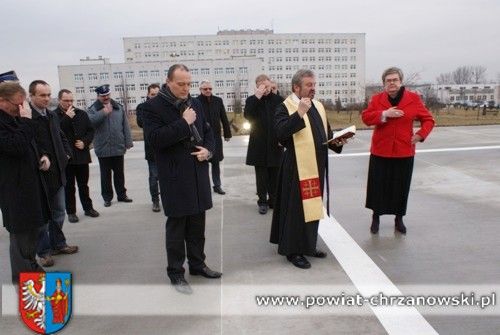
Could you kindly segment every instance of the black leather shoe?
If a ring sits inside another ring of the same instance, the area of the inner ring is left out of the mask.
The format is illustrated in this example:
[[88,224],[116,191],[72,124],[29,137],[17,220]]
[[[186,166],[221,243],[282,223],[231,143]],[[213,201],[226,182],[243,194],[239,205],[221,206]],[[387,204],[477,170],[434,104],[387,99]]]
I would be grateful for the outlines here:
[[226,194],[226,192],[222,190],[220,186],[216,186],[214,187],[213,188],[214,192],[219,194],[222,195]]
[[196,276],[196,275],[200,275],[206,278],[212,278],[210,279],[219,278],[222,276],[222,273],[215,271],[211,270],[208,266],[206,266],[200,269],[189,269],[190,274]]
[[79,222],[79,219],[77,215],[75,214],[68,214],[68,220],[70,223],[74,223]]
[[129,203],[133,202],[133,200],[129,198],[127,197],[129,196],[126,196],[122,198],[118,198],[118,201],[121,202]]
[[258,209],[259,213],[263,215],[267,213],[268,211],[268,205],[266,204],[260,204],[259,206],[258,204]]
[[159,201],[154,201],[152,207],[152,211],[155,212],[160,212],[161,210],[160,206]]
[[406,226],[404,224],[401,216],[396,216],[395,221],[395,229],[402,234],[406,234],[407,230],[406,231]]
[[192,289],[187,281],[185,280],[184,275],[180,274],[178,275],[172,275],[170,278],[172,284],[176,290],[180,293],[184,294],[189,295],[193,293]]
[[313,254],[312,256],[316,258],[325,258],[327,257],[327,253],[324,252],[320,250],[316,250]]
[[295,254],[296,255],[291,255],[287,256],[287,260],[293,264],[295,266],[302,269],[307,269],[311,267],[311,265],[310,263],[304,256]]
[[85,211],[85,215],[91,217],[99,217],[100,214],[95,209],[91,209],[87,211]]
[[373,234],[377,234],[379,230],[379,226],[380,222],[378,215],[375,219],[375,217],[372,218],[372,223],[370,229],[371,233]]

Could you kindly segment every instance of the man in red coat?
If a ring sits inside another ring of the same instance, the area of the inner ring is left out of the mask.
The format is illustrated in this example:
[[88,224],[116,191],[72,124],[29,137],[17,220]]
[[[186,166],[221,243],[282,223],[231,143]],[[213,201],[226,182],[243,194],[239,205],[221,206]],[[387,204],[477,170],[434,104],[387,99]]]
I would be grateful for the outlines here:
[[[392,67],[384,71],[382,78],[384,86],[384,91],[373,96],[368,107],[362,114],[362,121],[369,126],[375,126],[372,138],[367,190],[366,207],[373,210],[371,233],[376,234],[379,229],[379,216],[385,214],[395,214],[395,229],[406,235],[406,228],[401,218],[406,214],[406,209],[412,174],[416,143],[424,141],[434,127],[434,121],[432,115],[423,104],[419,96],[402,86],[403,74],[399,68]],[[414,133],[412,123],[416,120],[420,121],[421,128]]]

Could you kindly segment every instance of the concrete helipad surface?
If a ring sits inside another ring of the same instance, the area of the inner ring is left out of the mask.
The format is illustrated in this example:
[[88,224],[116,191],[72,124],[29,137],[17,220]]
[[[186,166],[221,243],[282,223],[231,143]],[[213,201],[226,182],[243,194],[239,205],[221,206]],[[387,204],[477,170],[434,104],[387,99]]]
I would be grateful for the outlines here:
[[[332,153],[330,160],[331,216],[321,222],[319,248],[329,252],[326,259],[311,259],[311,270],[298,270],[276,253],[276,247],[268,242],[271,214],[259,215],[257,211],[253,168],[244,165],[248,137],[237,137],[225,144],[225,159],[222,165],[224,196],[214,194],[214,208],[207,212],[206,251],[208,265],[225,273],[219,281],[185,275],[194,288],[193,296],[182,296],[171,288],[165,273],[164,214],[152,212],[142,142],[137,142],[125,159],[126,185],[133,204],[116,203],[105,209],[100,195],[98,165],[91,164],[90,188],[95,207],[102,215],[98,218],[85,217],[79,208],[80,223],[65,223],[64,230],[69,243],[80,246],[79,254],[55,257],[56,265],[48,270],[73,272],[73,317],[60,334],[405,334],[498,334],[500,314],[497,295],[500,291],[500,217],[500,126],[436,128],[427,141],[418,146],[406,223],[409,232],[405,237],[394,232],[392,216],[383,216],[379,235],[373,236],[369,231],[371,212],[364,207],[370,131],[360,131],[340,156]],[[17,295],[9,281],[8,234],[3,228],[0,232],[0,274],[2,302],[0,334],[30,334],[17,316]],[[391,306],[377,306],[376,298],[380,295],[396,297]],[[457,306],[438,306],[437,300],[447,297]],[[276,306],[261,306],[270,296],[274,296]],[[421,298],[421,304],[412,304],[412,298]],[[482,308],[474,304],[473,300],[483,304]]]

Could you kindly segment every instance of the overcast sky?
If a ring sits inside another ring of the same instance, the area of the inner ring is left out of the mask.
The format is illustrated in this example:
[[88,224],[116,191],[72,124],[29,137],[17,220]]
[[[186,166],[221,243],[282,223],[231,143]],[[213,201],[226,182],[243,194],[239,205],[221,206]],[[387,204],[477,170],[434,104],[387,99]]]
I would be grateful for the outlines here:
[[421,82],[433,82],[439,73],[449,72],[462,65],[480,65],[486,67],[488,80],[496,80],[500,75],[500,0],[422,0],[418,1],[358,0],[297,1],[293,0],[240,1],[236,0],[174,1],[169,0],[129,1],[83,0],[77,1],[35,0],[1,0],[0,73],[14,68],[25,86],[35,79],[46,79],[55,89],[59,88],[57,66],[79,64],[79,59],[88,56],[94,57],[100,55],[111,58],[112,63],[124,62],[122,37],[175,35],[216,34],[218,29],[258,29],[273,28],[275,33],[366,33],[366,82],[378,82],[382,70],[393,65],[400,66],[405,73],[418,73]]

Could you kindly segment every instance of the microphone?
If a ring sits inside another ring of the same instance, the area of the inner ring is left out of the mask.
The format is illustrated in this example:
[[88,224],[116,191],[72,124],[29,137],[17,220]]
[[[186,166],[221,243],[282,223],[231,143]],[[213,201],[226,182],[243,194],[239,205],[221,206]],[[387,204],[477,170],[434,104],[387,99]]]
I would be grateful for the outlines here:
[[[195,142],[195,146],[196,145],[202,144],[202,139],[196,126],[193,122],[191,125],[189,125],[192,136],[192,142]],[[191,107],[191,102],[188,98],[188,100],[184,102],[180,102],[180,106],[185,105],[184,111],[189,108]]]

